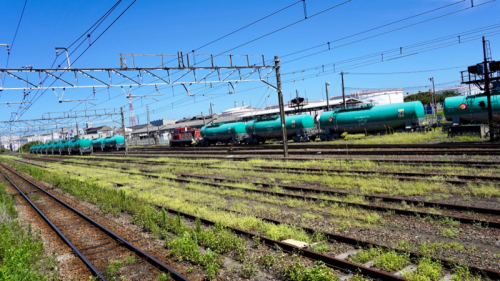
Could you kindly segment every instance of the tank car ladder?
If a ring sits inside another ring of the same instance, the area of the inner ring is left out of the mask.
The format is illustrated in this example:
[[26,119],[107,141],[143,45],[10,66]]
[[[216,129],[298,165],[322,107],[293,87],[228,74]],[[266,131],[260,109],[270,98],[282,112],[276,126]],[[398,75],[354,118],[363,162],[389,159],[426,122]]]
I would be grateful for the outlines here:
[[473,105],[475,100],[475,96],[474,98],[471,98],[466,101],[468,110],[469,110],[470,114],[470,122],[471,124],[475,124],[476,122],[476,117],[473,111]]

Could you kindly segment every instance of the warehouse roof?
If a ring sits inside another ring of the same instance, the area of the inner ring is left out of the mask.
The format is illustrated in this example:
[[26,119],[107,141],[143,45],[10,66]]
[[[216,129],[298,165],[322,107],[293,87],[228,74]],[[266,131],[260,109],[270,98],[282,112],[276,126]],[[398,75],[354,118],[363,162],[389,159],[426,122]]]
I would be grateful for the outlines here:
[[[166,131],[181,127],[192,127],[199,128],[204,126],[204,122],[203,119],[198,119],[194,120],[189,120],[169,125],[159,126],[159,131]],[[235,115],[229,116],[219,118],[211,119],[209,118],[205,119],[205,124],[211,123],[213,120],[213,123],[228,122],[234,122],[240,120],[240,116]],[[145,127],[140,129],[133,132],[133,134],[142,134],[147,133],[147,127]],[[149,130],[150,132],[154,132],[158,131],[158,126],[154,126],[150,125]]]
[[[260,116],[270,115],[274,115],[279,114],[279,108],[275,108],[256,112],[246,113],[239,117],[247,119]],[[301,112],[308,111],[324,110],[327,106],[327,101],[321,101],[319,102],[313,102],[309,104],[304,105],[300,110]],[[362,103],[362,101],[354,98],[346,98],[346,103],[352,104],[355,103]],[[343,103],[342,99],[337,100],[330,100],[330,106],[337,106]],[[286,106],[284,109],[285,113],[297,111],[297,109],[293,107]]]

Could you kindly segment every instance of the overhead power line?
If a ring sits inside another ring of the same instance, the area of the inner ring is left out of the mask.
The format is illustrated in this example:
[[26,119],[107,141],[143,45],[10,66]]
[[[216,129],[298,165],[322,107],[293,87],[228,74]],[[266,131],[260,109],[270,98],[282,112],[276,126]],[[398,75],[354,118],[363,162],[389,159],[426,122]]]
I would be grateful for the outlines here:
[[457,67],[453,67],[437,69],[427,70],[404,71],[398,72],[389,72],[363,73],[349,72],[349,75],[390,75],[409,74],[421,73],[430,72],[443,71],[447,70],[456,69],[462,69],[468,66],[459,66]]
[[[500,29],[500,23],[490,25],[470,30],[441,37],[421,42],[385,50],[373,53],[339,61],[303,68],[281,74],[284,75],[290,75],[299,72],[304,72],[312,70],[325,69],[332,67],[336,70],[335,68],[340,65],[352,62],[365,60],[374,58],[373,62],[381,62],[395,59],[400,56],[414,55],[417,52],[421,52],[427,49],[447,45],[451,46],[468,42],[475,39],[476,37],[485,35],[494,36]],[[382,59],[381,55],[385,56]],[[389,55],[394,54],[392,57]]]
[[[91,43],[89,45],[74,61],[73,59],[73,64],[92,46],[93,46],[96,41],[117,21],[137,0],[134,0],[117,18],[106,27],[104,31],[102,31],[96,39]],[[39,97],[38,97],[33,101],[29,104],[29,105],[22,113],[21,111],[21,116],[44,94],[47,90],[44,90]],[[51,87],[57,80],[56,78],[51,84]],[[58,76],[60,77],[65,73],[63,72]]]
[[[10,52],[8,52],[8,54],[5,68],[8,68],[10,57],[10,53],[11,53],[14,46],[15,41],[18,33],[21,22],[23,18],[24,12],[27,4],[27,0],[25,0],[20,18],[18,22],[14,36],[12,41],[10,45]],[[2,95],[2,92],[0,92],[0,99]],[[3,79],[5,80],[5,73]]]
[[[458,13],[471,9],[472,9],[492,2],[496,0],[492,0],[476,5],[451,12],[428,19],[404,26],[380,33],[352,41],[348,43],[343,44],[332,47],[331,44],[333,42],[337,42],[346,38],[349,38],[353,36],[344,37],[344,38],[329,42],[300,51],[293,53],[296,54],[301,53],[311,49],[317,48],[321,46],[325,47],[326,49],[319,51],[283,62],[282,64],[284,64],[303,59],[309,57],[313,56],[346,46],[364,41],[387,34],[404,29],[424,23],[438,19]],[[463,2],[463,0],[456,3],[455,4]],[[281,57],[283,57],[291,55],[291,54],[287,55]]]
[[[123,0],[118,0],[111,8],[88,29],[77,39],[67,47],[68,50],[76,43],[82,38],[86,35],[90,38],[91,35],[104,21],[115,9],[121,2]],[[70,58],[74,52],[79,49],[79,47],[87,40],[85,39],[80,42],[80,43],[69,55]],[[34,96],[30,100],[35,101],[39,99],[37,97],[40,92],[40,89],[38,89]],[[50,68],[52,68],[57,60],[60,54],[56,56],[56,57]],[[43,80],[43,84],[49,77],[49,75],[45,75],[44,79]],[[25,97],[29,96],[29,94],[33,91],[29,91],[27,95],[23,96]],[[62,63],[58,64],[58,69],[64,61],[62,61]],[[90,33],[88,32],[93,28],[94,28]],[[19,108],[18,113],[18,115],[20,110]]]
[[421,16],[427,14],[446,8],[463,2],[468,0],[460,0],[460,1],[449,4],[433,9],[408,17],[398,20],[381,25],[377,27],[368,29],[357,33],[353,34],[324,43],[320,44],[310,47],[294,52],[284,55],[283,55],[279,57],[284,58],[290,56],[307,51],[321,47],[327,47],[332,43],[333,43],[350,38],[379,29],[389,26]]
[[279,13],[301,2],[303,2],[303,0],[299,0],[287,6],[268,15],[259,19],[236,30],[207,43],[193,50],[195,51],[199,50],[216,42],[229,36],[249,27],[261,21]]

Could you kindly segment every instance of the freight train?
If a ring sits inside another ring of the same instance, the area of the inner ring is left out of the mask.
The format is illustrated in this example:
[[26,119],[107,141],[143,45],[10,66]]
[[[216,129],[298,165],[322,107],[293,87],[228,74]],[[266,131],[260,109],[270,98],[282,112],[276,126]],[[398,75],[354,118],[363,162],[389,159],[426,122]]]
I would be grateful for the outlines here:
[[[421,128],[425,116],[424,107],[420,101],[376,106],[367,105],[357,108],[323,112],[319,119],[319,132],[314,133],[315,122],[313,116],[306,114],[285,116],[287,139],[299,142],[314,140],[318,137],[322,140],[331,140],[337,138],[344,132],[353,133],[369,133],[402,130],[409,131]],[[279,116],[265,116],[246,122],[222,123],[210,124],[198,129],[187,127],[176,128],[170,141],[171,146],[200,145],[205,146],[219,144],[259,144],[264,143],[268,140],[282,140],[281,121]],[[30,147],[30,152],[40,154],[90,154],[94,151],[108,151],[125,149],[125,141],[123,136],[113,136],[106,138],[100,138],[92,140],[84,140],[78,139],[37,145]]]
[[93,154],[94,148],[98,150],[103,151],[120,150],[125,149],[125,141],[123,136],[111,136],[111,137],[95,139],[95,140],[77,138],[73,140],[64,140],[56,142],[49,142],[45,144],[34,145],[29,148],[30,153],[37,154],[58,154],[62,155],[65,154],[69,155],[74,154],[84,155],[89,154],[87,155]]

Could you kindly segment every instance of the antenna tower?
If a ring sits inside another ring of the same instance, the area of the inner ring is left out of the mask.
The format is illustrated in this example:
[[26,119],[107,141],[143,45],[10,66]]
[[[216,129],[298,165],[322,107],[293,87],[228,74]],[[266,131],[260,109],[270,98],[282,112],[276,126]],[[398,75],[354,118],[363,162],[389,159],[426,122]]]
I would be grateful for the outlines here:
[[129,125],[130,127],[135,126],[137,125],[133,108],[132,97],[130,91],[127,97],[129,101],[129,111],[130,115],[129,120]]

